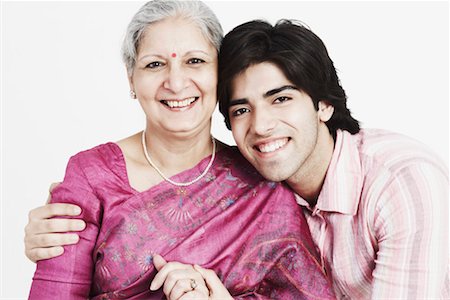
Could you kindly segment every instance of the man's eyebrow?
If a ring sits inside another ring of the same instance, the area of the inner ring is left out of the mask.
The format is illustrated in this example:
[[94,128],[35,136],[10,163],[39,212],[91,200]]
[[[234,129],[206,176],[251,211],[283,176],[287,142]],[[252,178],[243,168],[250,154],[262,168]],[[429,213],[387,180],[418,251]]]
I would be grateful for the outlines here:
[[294,86],[290,85],[286,85],[281,87],[273,89],[270,90],[265,93],[264,93],[263,97],[266,98],[270,96],[274,95],[282,91],[289,89],[298,90],[298,88]]
[[231,107],[237,105],[246,104],[248,103],[248,99],[244,98],[240,98],[242,99],[234,99],[230,100],[229,105],[228,103],[228,107]]
[[[272,89],[263,94],[263,97],[266,98],[270,96],[274,95],[282,91],[287,90],[298,90],[298,88],[294,86],[290,85],[286,85],[278,88]],[[249,102],[247,98],[241,98],[239,99],[234,99],[230,100],[228,107],[231,107],[236,105],[247,104]]]

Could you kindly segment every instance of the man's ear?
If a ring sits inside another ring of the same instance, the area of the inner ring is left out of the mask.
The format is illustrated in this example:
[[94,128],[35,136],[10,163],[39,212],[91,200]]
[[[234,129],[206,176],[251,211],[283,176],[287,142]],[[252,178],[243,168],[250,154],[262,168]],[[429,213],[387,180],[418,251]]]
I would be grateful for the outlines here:
[[326,101],[322,100],[323,101],[319,101],[318,106],[318,116],[320,121],[325,122],[329,121],[331,118],[334,112],[334,107]]

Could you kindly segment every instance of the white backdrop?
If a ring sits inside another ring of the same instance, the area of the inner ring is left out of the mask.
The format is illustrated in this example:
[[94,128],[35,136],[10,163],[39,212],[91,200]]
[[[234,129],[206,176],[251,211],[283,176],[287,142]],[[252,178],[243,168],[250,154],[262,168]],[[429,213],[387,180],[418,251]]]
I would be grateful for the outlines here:
[[[27,211],[46,202],[48,184],[62,179],[67,159],[77,152],[107,141],[115,141],[143,129],[144,119],[137,102],[130,99],[125,70],[120,59],[120,45],[127,23],[143,2],[3,2],[2,21],[1,138],[2,143],[1,180],[1,224],[0,299],[23,299],[27,297],[34,267],[23,255],[23,229],[27,221]],[[448,164],[449,136],[449,45],[448,2],[305,2],[301,1],[279,2],[242,2],[218,1],[208,3],[222,22],[225,32],[242,22],[257,18],[263,18],[273,22],[281,18],[293,18],[302,20],[323,39],[338,70],[343,86],[349,97],[348,103],[355,117],[366,127],[386,128],[409,135],[426,143]],[[231,136],[223,124],[222,117],[215,111],[213,132],[216,137],[233,144]]]

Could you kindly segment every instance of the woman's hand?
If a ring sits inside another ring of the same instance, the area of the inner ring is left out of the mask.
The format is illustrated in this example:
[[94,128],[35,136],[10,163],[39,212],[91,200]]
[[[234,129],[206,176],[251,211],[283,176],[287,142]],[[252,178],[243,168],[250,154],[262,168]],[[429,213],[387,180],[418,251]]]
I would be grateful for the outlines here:
[[158,271],[150,286],[150,290],[156,290],[163,286],[163,291],[168,300],[183,299],[208,299],[209,295],[209,291],[200,273],[195,270],[192,265],[184,264],[177,262],[167,262],[159,255],[153,255],[153,263]]
[[217,275],[213,270],[209,269],[205,269],[201,267],[198,265],[194,265],[194,269],[201,274],[206,283],[207,287],[209,290],[209,297],[208,299],[214,300],[233,299],[232,297]]
[[[56,203],[54,204],[48,204],[34,209],[29,212],[29,221],[25,228],[25,236],[24,240],[26,256],[33,262],[54,257],[61,255],[64,251],[63,245],[77,244],[79,238],[78,234],[68,234],[60,232],[80,231],[84,229],[86,225],[83,220],[69,219],[51,219],[52,217],[63,216],[78,216],[81,212],[80,207],[69,204]],[[50,192],[58,185],[53,183],[50,188]],[[51,198],[50,194],[47,203]]]
[[163,286],[163,291],[167,298],[171,300],[202,299],[214,300],[223,299],[233,299],[213,270],[204,269],[196,265],[194,266],[177,262],[166,262],[160,255],[155,255],[153,258],[153,262],[158,272],[151,284],[150,289],[152,290],[156,290]]

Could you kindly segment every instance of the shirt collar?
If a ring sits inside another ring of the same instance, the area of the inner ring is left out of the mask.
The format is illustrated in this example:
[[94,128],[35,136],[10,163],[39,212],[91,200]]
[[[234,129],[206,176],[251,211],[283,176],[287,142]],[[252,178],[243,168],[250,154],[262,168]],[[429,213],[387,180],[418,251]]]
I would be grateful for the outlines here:
[[[362,188],[362,184],[363,180],[360,157],[358,146],[360,139],[359,134],[353,135],[346,131],[337,130],[336,141],[331,161],[320,193],[317,201],[316,208],[323,211],[336,212],[344,214],[355,215],[357,211]],[[303,199],[298,195],[296,195],[297,204],[310,208],[308,202]]]

